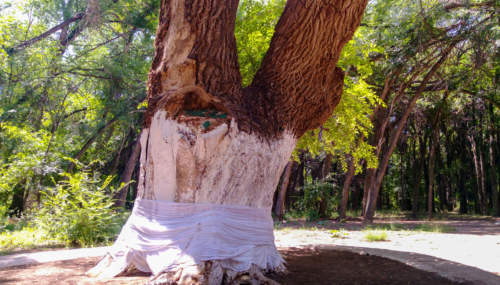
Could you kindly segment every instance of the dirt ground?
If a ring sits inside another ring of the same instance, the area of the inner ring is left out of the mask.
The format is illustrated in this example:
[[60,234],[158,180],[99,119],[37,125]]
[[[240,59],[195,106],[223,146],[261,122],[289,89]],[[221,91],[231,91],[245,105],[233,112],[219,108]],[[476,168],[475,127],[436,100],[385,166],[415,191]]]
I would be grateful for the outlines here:
[[[286,261],[289,274],[284,276],[270,276],[282,284],[453,284],[499,284],[500,276],[500,219],[448,220],[431,222],[435,224],[449,226],[450,232],[440,233],[412,231],[411,229],[429,221],[411,221],[400,219],[378,219],[376,226],[398,224],[398,229],[387,228],[388,240],[381,242],[367,242],[364,238],[363,226],[360,220],[351,220],[345,223],[329,220],[314,222],[305,222],[297,221],[278,224],[275,233],[276,244]],[[85,272],[97,263],[100,257],[89,257],[62,261],[58,261],[13,267],[0,268],[0,284],[145,284],[149,279],[148,274],[120,277],[100,281],[86,277]],[[470,280],[469,283],[448,280],[441,276],[456,280]],[[60,260],[64,257],[60,255],[47,260]],[[332,234],[332,230],[342,233],[339,237]],[[13,254],[11,258],[17,259]]]
[[[376,284],[390,285],[395,284],[440,284],[445,285],[450,284],[469,284],[449,281],[435,274],[419,270],[404,264],[384,258],[370,255],[362,255],[350,252],[327,249],[318,249],[290,248],[281,252],[286,261],[289,272],[286,276],[270,276],[282,284],[352,284],[361,284],[365,285]],[[110,280],[98,282],[85,276],[85,272],[97,263],[100,258],[85,258],[74,260],[53,262],[34,265],[13,267],[0,270],[0,284],[7,284],[120,284],[145,284],[149,278],[146,274],[114,278]]]

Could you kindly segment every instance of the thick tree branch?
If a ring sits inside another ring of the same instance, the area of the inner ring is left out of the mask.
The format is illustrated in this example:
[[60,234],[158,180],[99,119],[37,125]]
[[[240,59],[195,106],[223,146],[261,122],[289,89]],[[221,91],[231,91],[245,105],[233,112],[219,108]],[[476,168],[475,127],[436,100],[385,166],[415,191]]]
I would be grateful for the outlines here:
[[261,131],[268,135],[275,135],[280,133],[285,129],[290,129],[298,138],[307,130],[319,127],[330,116],[340,99],[343,85],[343,73],[336,65],[343,47],[352,37],[360,22],[367,2],[366,0],[312,1],[289,0],[279,21],[268,51],[260,69],[257,73],[251,86],[245,90],[243,100],[244,107],[251,112],[249,117],[261,119],[257,123],[262,126]]
[[238,6],[238,0],[184,0],[174,1],[162,0],[161,5],[159,25],[155,41],[156,50],[148,80],[148,110],[145,116],[145,125],[149,125],[151,117],[158,108],[157,104],[160,99],[171,95],[180,89],[191,86],[202,88],[206,93],[223,100],[226,105],[235,105],[241,86],[241,79],[237,59],[236,41],[234,35],[235,19]]

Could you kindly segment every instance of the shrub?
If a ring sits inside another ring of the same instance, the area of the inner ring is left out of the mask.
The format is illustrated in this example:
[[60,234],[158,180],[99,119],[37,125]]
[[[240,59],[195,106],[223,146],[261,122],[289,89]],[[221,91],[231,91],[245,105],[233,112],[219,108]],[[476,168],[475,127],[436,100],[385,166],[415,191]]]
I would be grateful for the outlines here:
[[364,236],[365,239],[370,242],[381,241],[388,241],[387,234],[385,231],[367,231]]
[[316,220],[320,218],[331,217],[335,211],[336,205],[338,205],[338,198],[335,194],[334,188],[334,184],[332,182],[325,180],[316,180],[311,183],[305,185],[303,189],[304,189],[304,196],[299,200],[296,203],[297,208],[310,220]]
[[92,177],[88,171],[83,170],[74,174],[66,173],[62,173],[63,179],[56,186],[43,192],[42,202],[41,207],[34,219],[35,225],[43,230],[53,237],[64,242],[68,245],[73,245],[88,246],[109,241],[114,238],[119,228],[117,221],[117,214],[112,208],[111,190],[107,189],[113,177],[108,176],[101,184],[99,179]]

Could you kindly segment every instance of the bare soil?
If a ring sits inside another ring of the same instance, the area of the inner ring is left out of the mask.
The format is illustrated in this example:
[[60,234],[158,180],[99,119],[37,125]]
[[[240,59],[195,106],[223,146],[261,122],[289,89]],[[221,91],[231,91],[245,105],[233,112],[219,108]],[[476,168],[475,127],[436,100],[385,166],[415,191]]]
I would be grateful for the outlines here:
[[[390,285],[395,284],[471,284],[452,282],[435,274],[419,270],[395,261],[380,257],[337,250],[308,248],[290,248],[280,251],[286,260],[289,273],[283,276],[269,276],[283,284],[351,284],[361,284],[365,285],[376,284]],[[99,258],[84,258],[75,260],[44,263],[35,265],[6,268],[0,270],[0,284],[7,284],[127,284],[145,284],[149,278],[148,274],[135,273],[131,276],[123,276],[108,280],[99,281],[86,277],[85,272],[95,265]]]

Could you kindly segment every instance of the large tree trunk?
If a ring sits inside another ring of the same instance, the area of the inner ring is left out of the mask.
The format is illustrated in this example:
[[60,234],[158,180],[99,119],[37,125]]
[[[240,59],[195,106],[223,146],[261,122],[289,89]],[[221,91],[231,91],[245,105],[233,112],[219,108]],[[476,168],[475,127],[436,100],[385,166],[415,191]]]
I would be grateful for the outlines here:
[[260,271],[282,270],[283,262],[274,245],[271,212],[273,192],[298,138],[308,130],[318,127],[330,116],[340,99],[343,83],[343,73],[336,65],[342,48],[358,28],[367,0],[288,1],[261,67],[250,86],[242,89],[237,59],[234,26],[238,0],[162,0],[160,18],[155,45],[156,51],[149,77],[148,88],[148,109],[145,116],[145,134],[141,139],[140,173],[137,199],[132,214],[109,255],[90,272],[104,276],[115,276],[132,265],[143,271],[152,272],[155,279],[163,283],[214,284],[231,283],[242,274],[249,274],[253,282],[272,282],[264,277]]

